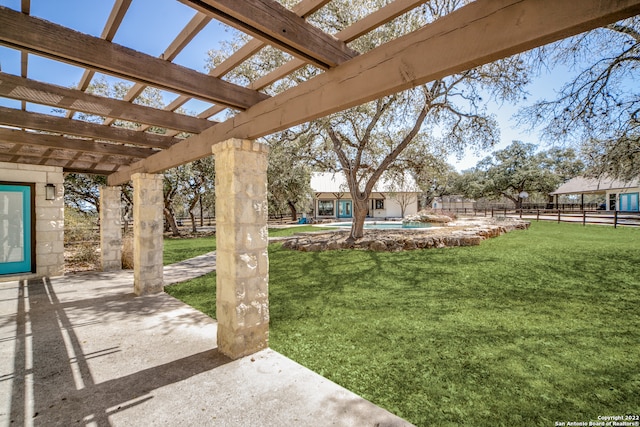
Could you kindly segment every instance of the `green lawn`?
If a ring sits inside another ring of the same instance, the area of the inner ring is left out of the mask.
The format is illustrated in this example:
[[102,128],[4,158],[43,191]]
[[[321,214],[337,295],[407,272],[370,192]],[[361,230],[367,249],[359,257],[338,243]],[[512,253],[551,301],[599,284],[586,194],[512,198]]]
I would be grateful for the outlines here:
[[[285,251],[278,245],[270,246],[270,347],[417,425],[520,426],[553,426],[555,422],[597,420],[598,415],[640,414],[640,229],[534,222],[529,231],[518,231],[483,242],[482,246],[390,253],[351,251],[312,253]],[[168,288],[170,293],[215,316],[214,275]]]
[[302,225],[304,226],[299,226],[283,228],[269,228],[269,237],[282,237],[291,236],[296,233],[307,232],[316,232],[330,229],[335,231],[335,228],[321,227],[309,225]]
[[[189,238],[185,239],[181,238],[166,238],[164,241],[164,265],[168,265],[174,263],[184,260],[212,251],[216,250],[216,241],[214,235],[209,237]],[[315,232],[330,229],[307,225],[303,226],[282,228],[270,228],[268,232],[270,237],[283,237],[290,236],[296,233],[303,232]]]
[[164,265],[172,264],[181,261],[206,253],[216,250],[216,240],[214,236],[210,236],[206,237],[202,237],[186,239],[177,238],[164,238],[164,254],[163,261]]

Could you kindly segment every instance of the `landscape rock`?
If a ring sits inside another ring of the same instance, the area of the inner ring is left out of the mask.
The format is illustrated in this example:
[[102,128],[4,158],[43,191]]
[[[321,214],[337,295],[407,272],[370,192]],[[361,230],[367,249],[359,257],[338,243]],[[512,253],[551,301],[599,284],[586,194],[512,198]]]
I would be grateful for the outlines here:
[[299,233],[284,241],[283,248],[312,252],[345,249],[355,249],[375,251],[396,251],[463,246],[475,246],[489,238],[493,238],[514,230],[527,230],[530,223],[522,220],[509,218],[472,218],[457,220],[449,223],[445,226],[417,229],[402,229],[366,230],[363,238],[355,242],[347,241],[350,233],[345,230]]

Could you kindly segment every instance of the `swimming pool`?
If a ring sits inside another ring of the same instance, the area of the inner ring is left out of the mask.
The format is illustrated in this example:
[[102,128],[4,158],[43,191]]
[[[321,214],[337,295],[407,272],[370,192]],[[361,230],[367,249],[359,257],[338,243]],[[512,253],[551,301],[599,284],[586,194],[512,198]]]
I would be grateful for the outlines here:
[[[370,222],[365,222],[364,227],[366,229],[409,229],[426,228],[430,228],[432,224],[424,223],[412,223],[404,224],[401,222],[380,222],[376,221],[374,222],[368,221]],[[339,223],[322,224],[323,226],[334,227],[351,227],[353,223],[349,222],[343,222]]]

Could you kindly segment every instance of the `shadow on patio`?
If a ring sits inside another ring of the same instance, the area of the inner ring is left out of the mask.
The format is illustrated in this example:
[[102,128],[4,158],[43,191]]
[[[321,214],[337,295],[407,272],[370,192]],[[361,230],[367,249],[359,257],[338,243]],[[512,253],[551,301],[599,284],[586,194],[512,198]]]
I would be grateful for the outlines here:
[[217,322],[166,294],[136,297],[132,294],[132,272],[86,273],[59,278],[0,283],[0,419],[5,425],[62,425],[81,424],[102,426],[121,425],[284,425],[407,425],[402,420],[271,350],[233,361],[217,351],[215,340]]

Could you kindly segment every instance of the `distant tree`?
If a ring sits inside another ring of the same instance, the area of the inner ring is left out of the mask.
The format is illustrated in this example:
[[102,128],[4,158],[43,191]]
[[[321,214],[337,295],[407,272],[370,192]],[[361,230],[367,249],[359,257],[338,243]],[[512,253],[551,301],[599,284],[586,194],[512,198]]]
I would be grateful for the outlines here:
[[[433,81],[428,84],[352,108],[315,121],[308,131],[313,137],[307,138],[319,165],[325,170],[341,171],[345,174],[353,204],[353,223],[349,239],[353,241],[363,236],[369,198],[374,187],[384,172],[395,163],[399,156],[420,133],[429,134],[450,152],[459,151],[468,146],[488,147],[498,140],[498,130],[494,118],[488,115],[481,94],[502,99],[515,99],[524,83],[528,81],[525,67],[520,58],[516,56],[452,76]],[[351,43],[351,47],[361,52],[366,52],[386,42],[431,22],[464,5],[468,1],[432,0]],[[385,1],[355,0],[335,0],[309,18],[313,24],[330,33],[335,33],[377,9]],[[288,56],[274,49],[266,48],[225,77],[240,84],[246,84],[255,81],[286,61]],[[275,94],[323,72],[311,66],[307,66],[267,87],[267,92]],[[228,54],[245,39],[239,39],[210,53],[210,64],[214,66],[221,63]]]
[[[106,178],[103,176],[74,173],[65,175],[65,204],[83,211],[100,212],[100,186],[106,185]],[[103,77],[92,81],[86,91],[94,94],[107,97],[122,99],[132,85],[124,82],[110,83]],[[139,104],[161,108],[163,105],[161,92],[157,89],[147,88],[135,102]],[[121,185],[122,193],[123,218],[125,226],[132,210],[132,188],[130,184]],[[106,117],[76,111],[75,115],[77,119],[94,123],[102,124]],[[141,124],[116,119],[111,125],[132,129],[140,128]],[[151,132],[159,132],[160,130],[152,128]]]
[[72,173],[65,176],[64,185],[64,195],[65,205],[73,208],[81,212],[98,214],[100,211],[100,196],[99,187],[106,184],[106,178],[103,176],[82,174],[78,173]]
[[[204,194],[215,192],[214,184],[215,180],[215,168],[213,155],[195,161],[185,165],[185,170],[183,186],[188,205],[187,210],[191,220],[192,232],[197,233],[197,227],[194,210],[199,205],[202,209],[202,200]],[[202,211],[200,217],[202,222]]]
[[311,203],[312,195],[310,183],[312,161],[304,155],[306,142],[300,136],[299,132],[286,131],[265,138],[269,147],[267,178],[268,182],[268,197],[269,213],[278,214],[288,210],[292,221],[297,221],[298,211],[308,209]]
[[459,188],[464,195],[474,198],[497,198],[504,197],[513,202],[516,208],[522,208],[523,193],[546,195],[567,180],[582,173],[585,165],[577,158],[574,149],[561,149],[555,148],[548,151],[536,152],[537,145],[515,141],[505,149],[496,151],[491,155],[480,161],[476,167],[463,173],[458,183]]
[[448,164],[446,160],[447,153],[443,145],[426,141],[423,135],[419,135],[413,143],[400,155],[395,164],[391,169],[393,171],[407,171],[412,175],[420,192],[420,205],[424,207],[430,207],[435,198],[452,194],[452,185],[454,181],[459,174],[452,165]]
[[568,142],[583,150],[590,174],[601,175],[606,174],[622,179],[629,180],[640,176],[640,87],[637,83],[640,79],[640,16],[636,16],[535,50],[531,54],[532,62],[543,69],[564,65],[577,72],[576,76],[565,84],[554,99],[537,101],[533,106],[522,109],[518,115],[519,123],[541,128],[544,139],[551,142]]

